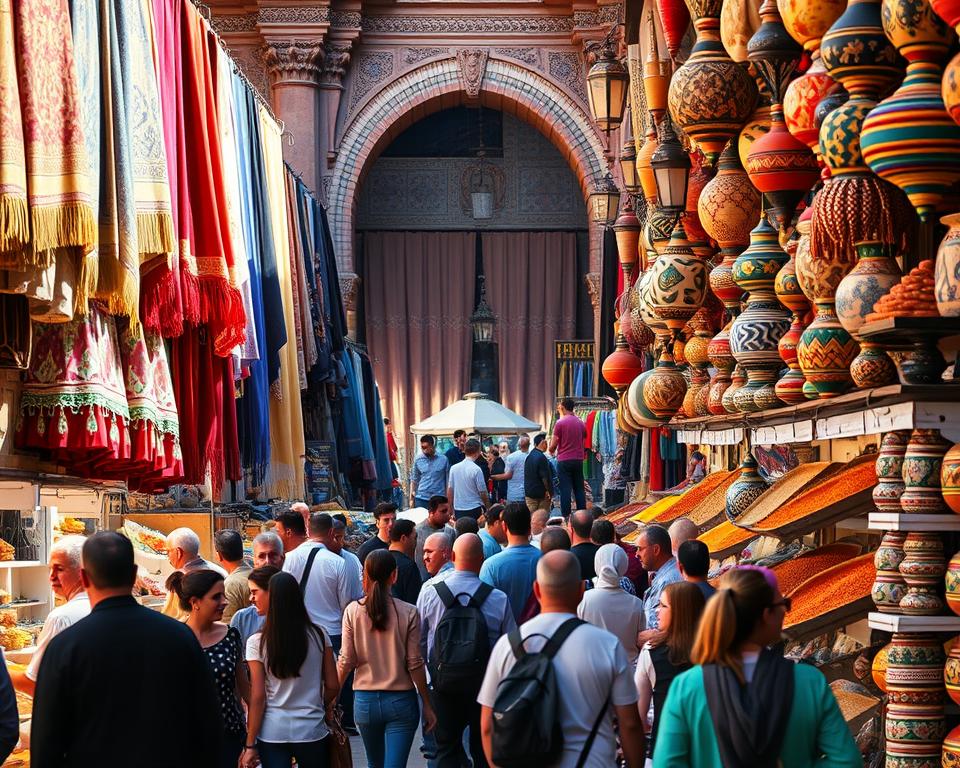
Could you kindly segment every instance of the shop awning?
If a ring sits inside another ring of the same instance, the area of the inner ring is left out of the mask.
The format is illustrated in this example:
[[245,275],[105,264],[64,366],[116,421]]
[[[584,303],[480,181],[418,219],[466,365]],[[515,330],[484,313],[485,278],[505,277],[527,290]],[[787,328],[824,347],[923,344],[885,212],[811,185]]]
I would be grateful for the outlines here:
[[415,435],[447,436],[459,429],[465,430],[468,434],[495,435],[518,434],[534,432],[540,429],[540,424],[529,420],[483,394],[474,392],[466,394],[463,399],[457,401],[409,429]]

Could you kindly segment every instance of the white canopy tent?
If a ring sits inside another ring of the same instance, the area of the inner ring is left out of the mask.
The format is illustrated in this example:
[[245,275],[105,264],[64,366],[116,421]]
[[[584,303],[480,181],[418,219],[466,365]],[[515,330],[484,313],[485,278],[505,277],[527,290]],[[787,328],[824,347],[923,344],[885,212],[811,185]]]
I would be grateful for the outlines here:
[[426,435],[443,436],[452,435],[457,429],[463,429],[469,434],[492,435],[523,434],[538,431],[541,425],[523,417],[481,393],[472,392],[421,422],[410,427],[410,431],[416,435]]

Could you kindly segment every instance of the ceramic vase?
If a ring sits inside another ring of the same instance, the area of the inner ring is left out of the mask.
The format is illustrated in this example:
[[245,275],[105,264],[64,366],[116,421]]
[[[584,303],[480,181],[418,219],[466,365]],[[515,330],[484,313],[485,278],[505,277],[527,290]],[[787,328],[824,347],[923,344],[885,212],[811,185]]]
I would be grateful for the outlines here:
[[886,680],[887,658],[889,644],[879,650],[872,660],[871,667],[871,676],[874,683],[881,692],[886,693]]
[[900,498],[905,487],[902,475],[903,460],[911,432],[907,430],[897,430],[884,433],[876,462],[876,471],[878,483],[873,492],[873,501],[878,511],[886,513],[901,513]]
[[660,357],[657,365],[643,384],[642,395],[647,407],[657,418],[666,420],[674,416],[683,404],[683,400],[687,390],[687,384],[686,380],[675,364],[673,356],[669,350],[664,350]]
[[941,91],[942,61],[954,36],[953,32],[933,11],[928,0],[883,0],[882,19],[886,35],[908,62],[905,78],[899,88],[876,106],[864,120],[860,137],[861,150],[865,161],[876,174],[902,188],[924,221],[935,212],[943,196],[960,177],[960,127],[947,114]]
[[831,398],[843,393],[852,385],[850,366],[859,353],[859,345],[841,325],[835,314],[833,302],[828,300],[816,300],[816,319],[804,330],[797,348],[797,354],[800,367],[807,381],[811,383],[821,399]]
[[907,585],[907,592],[900,602],[900,613],[908,615],[939,615],[945,606],[939,595],[939,586],[945,574],[946,566],[942,542],[937,534],[917,533],[912,532],[907,535],[904,544],[905,558],[900,562],[899,570]]
[[941,491],[944,502],[953,512],[960,514],[960,443],[951,447],[943,457],[941,468]]
[[606,382],[620,395],[643,370],[643,360],[629,349],[623,333],[617,335],[614,351],[605,359],[602,365],[601,372]]
[[769,95],[760,93],[756,107],[740,131],[737,138],[737,151],[742,162],[746,162],[753,144],[771,129],[771,105],[769,99]]
[[741,64],[747,64],[748,54],[747,44],[761,24],[760,8],[763,0],[724,0],[720,18],[720,36],[725,49],[732,59]]
[[657,0],[656,4],[664,36],[671,58],[676,59],[682,45],[682,41],[690,22],[690,12],[684,0]]
[[727,413],[723,406],[722,399],[724,394],[731,383],[731,375],[736,362],[730,353],[729,334],[732,321],[731,319],[719,333],[712,338],[708,346],[708,357],[716,372],[711,381],[708,403],[709,413],[713,415],[723,415]]
[[734,399],[737,392],[745,385],[747,378],[746,373],[742,365],[737,362],[731,377],[731,383],[723,393],[721,403],[724,409],[727,414],[733,414],[739,412],[735,404]]
[[902,274],[895,260],[891,247],[877,241],[867,241],[854,244],[858,259],[856,265],[838,284],[835,294],[835,303],[838,320],[849,333],[856,335],[863,324],[867,315],[873,311],[876,302],[901,280]]
[[895,633],[886,649],[886,690],[890,703],[903,706],[934,707],[942,705],[944,699],[943,672],[946,657],[941,640],[935,634],[919,633]]
[[807,146],[819,156],[819,126],[816,120],[816,110],[821,101],[829,95],[838,86],[827,73],[818,50],[808,71],[791,82],[787,88],[784,97],[784,118],[787,128],[794,137]]
[[806,399],[802,391],[805,379],[799,365],[796,349],[805,326],[803,320],[809,310],[810,304],[800,287],[796,272],[796,264],[795,260],[798,243],[794,238],[787,243],[786,250],[790,260],[777,272],[774,289],[778,299],[791,313],[791,325],[778,344],[778,352],[789,370],[778,380],[775,390],[779,399],[786,403],[799,403]]
[[691,249],[682,223],[678,223],[673,232],[669,243],[653,265],[650,286],[651,310],[676,336],[696,313],[703,303],[706,293],[706,266],[703,260],[697,257]]
[[907,532],[891,530],[884,533],[881,543],[874,555],[874,561],[877,571],[890,571],[899,573],[899,567],[905,556],[904,546]]
[[949,228],[938,248],[935,267],[935,294],[938,311],[942,317],[960,317],[960,214],[952,214],[942,218],[941,223]]
[[635,379],[628,389],[626,394],[625,401],[632,421],[642,427],[653,427],[661,425],[664,420],[655,416],[649,409],[643,399],[643,386],[653,373],[653,368],[643,373]]
[[757,462],[749,451],[740,465],[740,474],[727,490],[725,504],[725,513],[728,520],[734,522],[746,511],[749,506],[767,490],[767,484],[759,474],[757,470]]
[[945,597],[947,605],[954,614],[960,615],[960,552],[956,552],[949,562],[947,568],[945,575]]
[[904,513],[933,514],[947,511],[941,491],[941,469],[944,456],[950,447],[950,443],[943,438],[937,429],[913,429],[906,449],[902,469],[902,475],[905,487],[900,500],[901,507]]
[[778,0],[777,5],[787,32],[808,51],[813,52],[819,49],[822,37],[846,9],[846,0],[826,0],[822,2],[812,3],[805,0]]
[[960,726],[956,726],[943,740],[940,768],[960,768]]
[[732,60],[723,47],[719,33],[719,17],[721,5],[717,0],[691,0],[690,5],[698,38],[687,61],[676,70],[671,80],[668,101],[673,122],[704,151],[707,164],[714,165],[728,140],[736,135],[753,110],[757,93],[756,85],[743,67]]
[[[784,311],[773,290],[775,277],[788,258],[779,244],[776,233],[764,217],[751,234],[751,246],[735,261],[733,276],[738,285],[749,293],[745,310],[736,319],[731,327],[730,338],[731,353],[747,372],[748,383],[738,395],[735,401],[743,411],[760,411],[765,403],[776,397],[774,387],[776,376],[783,364],[777,346],[782,336],[790,329],[789,315]],[[760,401],[755,400],[760,393]]]
[[944,669],[943,681],[947,694],[954,703],[960,704],[960,642],[954,642],[946,659]]
[[871,592],[871,596],[878,612],[899,614],[901,600],[906,595],[907,589],[905,581],[898,571],[884,571],[878,570]]

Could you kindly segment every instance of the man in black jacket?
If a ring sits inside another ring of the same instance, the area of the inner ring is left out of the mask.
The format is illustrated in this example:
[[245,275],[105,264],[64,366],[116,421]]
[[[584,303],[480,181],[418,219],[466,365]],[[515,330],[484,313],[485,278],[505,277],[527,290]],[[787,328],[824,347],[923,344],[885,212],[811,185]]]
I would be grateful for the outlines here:
[[532,515],[539,509],[549,510],[551,502],[552,472],[549,461],[545,454],[547,439],[545,433],[538,433],[534,439],[534,447],[529,453],[524,463],[524,491],[526,504]]
[[[93,612],[52,639],[47,648],[39,670],[34,703],[31,739],[31,763],[34,768],[89,768],[96,765],[147,768],[206,768],[219,764],[222,723],[213,676],[194,634],[187,626],[139,605],[131,595],[136,572],[132,544],[115,532],[99,532],[88,538],[82,549],[82,578]],[[144,738],[143,723],[163,724],[163,737]]]

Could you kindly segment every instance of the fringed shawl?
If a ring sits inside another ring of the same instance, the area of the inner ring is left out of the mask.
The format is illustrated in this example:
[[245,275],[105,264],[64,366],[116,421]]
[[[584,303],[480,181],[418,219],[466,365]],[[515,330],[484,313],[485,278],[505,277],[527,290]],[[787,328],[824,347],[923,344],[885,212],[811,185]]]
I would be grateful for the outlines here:
[[30,231],[23,129],[21,119],[14,23],[12,0],[0,0],[0,264],[8,266],[22,264],[21,251],[27,247],[30,239]]

